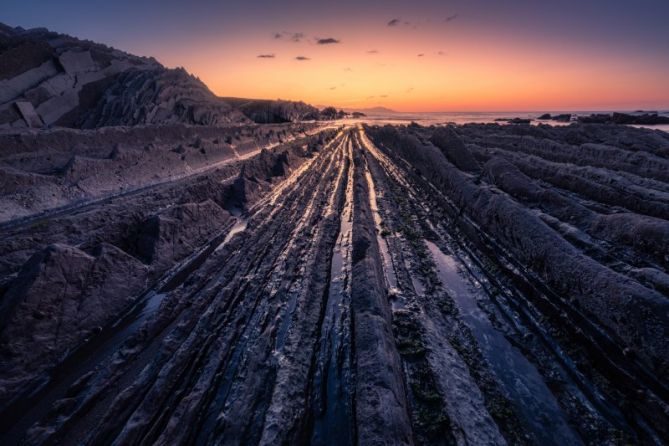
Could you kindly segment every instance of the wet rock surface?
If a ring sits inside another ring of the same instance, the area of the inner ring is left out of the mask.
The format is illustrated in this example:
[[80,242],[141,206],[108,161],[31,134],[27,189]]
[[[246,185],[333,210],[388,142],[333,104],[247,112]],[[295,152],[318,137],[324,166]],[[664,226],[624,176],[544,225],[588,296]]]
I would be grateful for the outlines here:
[[[194,168],[129,187],[128,193],[105,195],[79,203],[63,193],[65,206],[5,222],[0,233],[1,443],[6,444],[499,444],[662,444],[669,441],[667,371],[669,322],[667,216],[669,138],[665,133],[606,125],[573,125],[568,127],[477,125],[438,127],[352,127],[329,130],[315,127],[261,126],[235,129],[162,127],[165,140],[152,140],[152,127],[110,132],[110,146],[88,149],[97,134],[45,132],[8,139],[19,152],[3,158],[10,185],[25,178],[4,200],[53,187],[48,171],[90,190],[106,191],[110,169],[130,170],[138,159],[148,173],[161,168],[162,158],[221,154]],[[52,162],[30,154],[39,151],[33,140],[51,145]]]
[[43,131],[13,131],[0,135],[0,222],[21,217],[29,218],[40,212],[46,212],[111,196],[131,193],[139,188],[172,181],[229,163],[256,153],[263,147],[271,147],[301,137],[317,128],[312,124],[261,125],[219,127],[173,125],[142,127],[109,127],[97,130],[80,130],[58,129]]

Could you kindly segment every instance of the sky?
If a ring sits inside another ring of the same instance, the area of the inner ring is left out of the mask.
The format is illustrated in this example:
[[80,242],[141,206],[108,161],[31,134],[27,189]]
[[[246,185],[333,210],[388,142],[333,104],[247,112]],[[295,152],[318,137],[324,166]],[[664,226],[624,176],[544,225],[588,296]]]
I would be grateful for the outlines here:
[[12,26],[41,27],[102,43],[139,55],[152,56],[168,67],[182,66],[205,82],[219,96],[300,100],[313,104],[352,108],[382,106],[401,111],[525,111],[669,109],[669,0],[572,0],[552,1],[526,0],[457,0],[367,1],[247,0],[243,1],[131,0],[100,1],[88,0],[1,0],[0,21]]

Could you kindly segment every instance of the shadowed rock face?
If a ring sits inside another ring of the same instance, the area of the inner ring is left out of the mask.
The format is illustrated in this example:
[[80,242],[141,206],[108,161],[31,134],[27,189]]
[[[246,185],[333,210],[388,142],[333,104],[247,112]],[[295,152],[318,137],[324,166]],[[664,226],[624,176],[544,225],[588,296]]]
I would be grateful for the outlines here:
[[230,215],[211,200],[200,203],[190,203],[172,207],[160,212],[146,220],[141,226],[141,230],[137,242],[137,255],[144,259],[147,264],[152,264],[163,270],[174,262],[174,258],[182,258],[191,254],[220,231],[224,226]]
[[96,334],[120,312],[131,304],[145,286],[148,268],[136,259],[112,245],[102,243],[92,256],[74,247],[61,244],[54,244],[33,255],[23,267],[3,298],[2,314],[4,319],[0,339],[3,361],[0,385],[0,393],[4,400],[44,371],[48,367],[61,359],[63,354],[77,346],[88,337]]
[[[93,107],[87,107],[85,103],[71,111],[59,120],[55,125],[67,125],[79,128],[94,128],[107,126],[181,123],[197,125],[218,125],[234,122],[248,122],[243,114],[235,110],[228,104],[216,97],[200,80],[189,74],[183,68],[167,69],[160,67],[155,69],[139,70],[129,70],[90,87],[90,89],[81,93]],[[98,91],[95,101],[96,87]]]
[[430,141],[436,146],[441,149],[446,158],[460,169],[466,171],[477,173],[480,171],[480,167],[475,159],[455,131],[450,127],[442,127],[433,133]]

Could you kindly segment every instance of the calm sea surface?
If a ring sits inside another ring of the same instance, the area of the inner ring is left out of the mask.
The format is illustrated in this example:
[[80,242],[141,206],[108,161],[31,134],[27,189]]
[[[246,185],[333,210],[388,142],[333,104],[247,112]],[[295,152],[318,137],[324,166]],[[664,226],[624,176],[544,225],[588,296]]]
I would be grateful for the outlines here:
[[[450,123],[458,124],[475,123],[493,123],[506,124],[503,122],[494,121],[497,119],[516,118],[525,118],[534,119],[533,125],[545,124],[556,125],[568,125],[569,123],[560,122],[551,120],[535,120],[544,113],[532,112],[467,112],[463,113],[459,112],[408,113],[374,113],[370,112],[362,121],[380,124],[407,124],[414,121],[422,125],[434,125]],[[580,111],[578,112],[546,112],[553,114],[559,114],[570,113],[574,116],[585,116],[595,113],[610,113],[612,112],[590,111]],[[664,125],[646,126],[634,126],[662,130],[669,133],[669,124]],[[659,112],[661,116],[669,116],[669,112]],[[634,112],[628,112],[627,113],[634,114]]]

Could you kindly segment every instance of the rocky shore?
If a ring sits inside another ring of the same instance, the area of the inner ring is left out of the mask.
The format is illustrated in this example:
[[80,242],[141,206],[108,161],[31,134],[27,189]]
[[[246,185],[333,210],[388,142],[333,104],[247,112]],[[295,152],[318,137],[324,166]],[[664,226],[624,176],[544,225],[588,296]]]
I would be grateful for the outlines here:
[[[669,136],[663,132],[595,124],[564,127],[477,125],[435,127],[363,126],[326,130],[310,125],[219,127],[176,127],[99,130],[91,132],[51,131],[10,139],[12,170],[57,171],[58,181],[27,182],[3,199],[18,203],[31,187],[63,188],[66,180],[101,187],[89,189],[85,201],[69,200],[64,206],[25,208],[22,220],[8,216],[0,232],[1,275],[0,382],[3,444],[95,444],[113,439],[116,443],[327,444],[335,431],[344,444],[646,444],[669,440],[666,385],[669,320],[669,186]],[[124,194],[103,195],[113,181],[95,162],[130,170],[135,181]],[[171,174],[149,183],[134,164],[159,167],[174,152]],[[205,155],[214,157],[205,170],[177,168],[182,161]],[[109,140],[97,162],[69,158],[88,157],[100,132]],[[51,163],[33,155],[37,147],[50,147]]]

